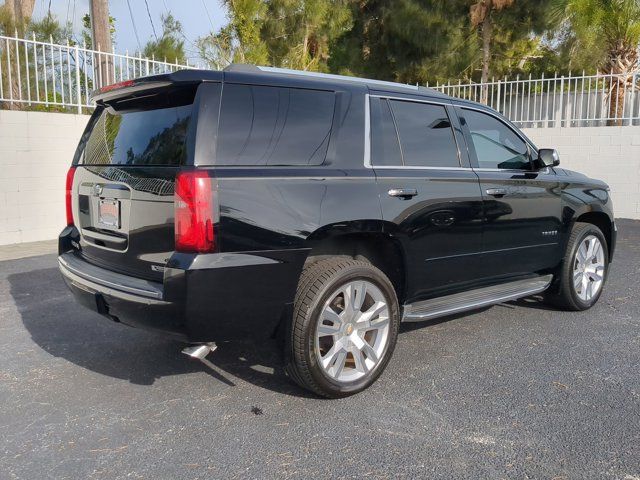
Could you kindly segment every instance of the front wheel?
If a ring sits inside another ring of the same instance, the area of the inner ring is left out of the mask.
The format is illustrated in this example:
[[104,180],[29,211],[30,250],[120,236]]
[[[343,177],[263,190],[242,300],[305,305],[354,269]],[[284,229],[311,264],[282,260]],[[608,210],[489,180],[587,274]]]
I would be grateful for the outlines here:
[[301,277],[296,296],[288,348],[286,370],[290,377],[302,386],[322,396],[335,398],[347,396],[365,389],[377,379],[387,365],[395,346],[400,321],[398,301],[392,284],[382,272],[366,261],[338,258],[319,261],[305,268]]
[[558,291],[550,296],[551,303],[568,310],[585,310],[593,306],[599,300],[608,272],[608,252],[606,240],[600,229],[592,224],[577,222],[573,228],[567,246],[563,263],[560,274]]

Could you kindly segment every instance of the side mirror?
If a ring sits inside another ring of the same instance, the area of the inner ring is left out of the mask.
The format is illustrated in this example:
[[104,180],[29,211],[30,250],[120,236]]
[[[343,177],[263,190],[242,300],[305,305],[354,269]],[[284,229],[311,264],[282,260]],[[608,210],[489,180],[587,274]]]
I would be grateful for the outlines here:
[[558,152],[554,149],[544,148],[538,151],[538,163],[542,168],[547,167],[554,167],[560,165],[560,160]]

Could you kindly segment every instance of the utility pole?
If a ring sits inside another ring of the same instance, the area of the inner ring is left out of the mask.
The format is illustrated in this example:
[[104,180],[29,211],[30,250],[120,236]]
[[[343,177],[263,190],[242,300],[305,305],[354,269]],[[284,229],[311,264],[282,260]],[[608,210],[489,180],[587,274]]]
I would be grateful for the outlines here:
[[102,55],[97,52],[94,56],[94,65],[98,67],[94,72],[94,83],[97,88],[113,83],[115,78],[113,62],[111,54],[112,50],[108,0],[90,0],[90,14],[92,34],[93,49],[101,52],[105,52],[109,55]]

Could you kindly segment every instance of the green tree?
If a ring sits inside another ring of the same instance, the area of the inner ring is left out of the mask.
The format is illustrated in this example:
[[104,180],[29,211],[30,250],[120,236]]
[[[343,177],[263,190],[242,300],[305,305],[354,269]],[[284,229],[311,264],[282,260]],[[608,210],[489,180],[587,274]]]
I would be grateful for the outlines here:
[[196,45],[198,49],[200,57],[206,61],[211,67],[217,70],[221,70],[233,62],[236,57],[236,52],[238,48],[238,41],[232,25],[228,24],[222,28],[219,32],[215,33],[212,32],[208,35],[201,37],[196,40]]
[[219,68],[233,62],[275,66],[305,70],[327,71],[334,41],[351,27],[350,0],[224,0],[228,13],[228,23],[219,31],[198,39],[197,44],[201,54],[212,66]]
[[261,36],[261,30],[266,19],[267,7],[263,0],[221,0],[227,10],[228,23],[218,32],[212,32],[208,35],[198,38],[196,42],[201,55],[213,68],[222,68],[231,63],[247,63],[259,65],[268,64],[268,53],[266,44]]
[[631,82],[632,75],[639,69],[640,23],[640,0],[558,0],[555,8],[575,33],[574,41],[580,50],[587,50],[596,54],[599,67],[606,73],[618,76],[611,83],[611,96],[609,116],[614,119],[623,116],[625,85]]
[[154,58],[182,64],[186,62],[186,57],[185,53],[182,27],[181,22],[177,21],[170,13],[166,16],[162,16],[162,24],[163,28],[161,37],[155,40],[150,40],[143,49],[143,55],[148,58]]
[[473,35],[468,26],[468,3],[464,0],[367,0],[352,4],[353,28],[339,39],[330,64],[333,71],[363,75],[369,77],[412,83],[434,82],[461,75],[473,64],[477,51]]
[[267,45],[270,63],[276,66],[304,70],[327,71],[332,46],[335,40],[352,26],[352,14],[348,0],[272,0],[267,2],[267,12],[265,21],[261,30],[261,36]]
[[[480,81],[484,83],[488,82],[491,76],[501,76],[507,73],[520,73],[526,70],[527,62],[544,56],[544,46],[542,42],[542,35],[547,31],[556,27],[557,22],[551,12],[554,0],[474,0],[470,7],[469,16],[471,27],[478,33],[481,55],[479,63],[481,72]],[[486,101],[487,87],[482,90],[482,101]]]

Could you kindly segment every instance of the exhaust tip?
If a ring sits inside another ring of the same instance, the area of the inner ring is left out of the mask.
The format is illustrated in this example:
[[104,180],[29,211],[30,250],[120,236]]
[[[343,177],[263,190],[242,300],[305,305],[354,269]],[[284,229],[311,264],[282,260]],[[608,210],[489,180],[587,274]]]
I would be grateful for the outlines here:
[[206,358],[208,354],[216,350],[217,346],[214,342],[209,343],[190,346],[183,349],[182,353],[192,358],[202,361]]

